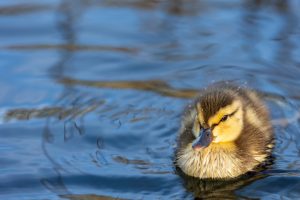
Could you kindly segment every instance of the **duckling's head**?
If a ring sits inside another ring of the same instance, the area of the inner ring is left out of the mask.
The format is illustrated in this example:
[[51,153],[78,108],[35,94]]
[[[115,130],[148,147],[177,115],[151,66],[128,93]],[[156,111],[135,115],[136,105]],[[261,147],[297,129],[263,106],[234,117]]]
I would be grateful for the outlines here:
[[241,98],[235,92],[227,90],[228,91],[220,90],[210,90],[205,92],[195,101],[195,105],[196,115],[194,119],[194,122],[192,131],[196,139],[193,141],[192,146],[194,150],[198,150],[207,147],[212,143],[219,144],[219,143],[234,142],[242,133],[243,125],[243,102]]

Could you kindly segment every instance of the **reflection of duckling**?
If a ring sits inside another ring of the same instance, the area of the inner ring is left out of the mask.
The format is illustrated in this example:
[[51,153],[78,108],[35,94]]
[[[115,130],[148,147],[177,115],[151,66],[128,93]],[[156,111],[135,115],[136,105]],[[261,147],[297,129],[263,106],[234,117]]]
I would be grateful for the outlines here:
[[184,180],[183,185],[188,191],[192,193],[196,200],[197,199],[240,199],[236,191],[237,190],[247,186],[253,182],[268,176],[267,174],[261,174],[247,173],[247,175],[241,176],[237,178],[229,179],[219,179],[215,180],[211,179],[205,179],[205,180],[189,176],[183,174],[181,170],[178,170],[177,173]]
[[178,139],[178,149],[176,153],[176,164],[184,173],[193,177],[219,179],[233,178],[252,170],[266,161],[271,152],[273,137],[272,129],[267,109],[258,96],[254,91],[248,89],[226,84],[216,84],[202,91],[201,95],[196,99],[194,103],[188,107],[184,116],[180,133]]

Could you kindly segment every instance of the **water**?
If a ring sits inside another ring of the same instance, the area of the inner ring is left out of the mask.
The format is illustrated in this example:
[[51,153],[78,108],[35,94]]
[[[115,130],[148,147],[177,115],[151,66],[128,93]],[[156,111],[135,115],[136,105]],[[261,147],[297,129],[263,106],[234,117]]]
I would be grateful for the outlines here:
[[[300,58],[300,26],[299,1],[262,1],[132,0],[117,1],[113,0],[44,0],[12,0],[0,2],[0,77],[0,112],[1,116],[0,135],[0,199],[32,200],[45,199],[108,199],[112,198],[129,199],[178,199],[207,198],[250,199],[254,198],[269,199],[295,199],[300,197],[300,130],[299,126],[300,98],[299,94]],[[180,176],[173,166],[173,153],[176,146],[176,135],[179,128],[182,110],[200,88],[219,80],[228,80],[247,85],[265,93],[265,99],[271,111],[276,137],[276,147],[274,153],[274,163],[270,169],[254,176],[237,181],[211,183]]]

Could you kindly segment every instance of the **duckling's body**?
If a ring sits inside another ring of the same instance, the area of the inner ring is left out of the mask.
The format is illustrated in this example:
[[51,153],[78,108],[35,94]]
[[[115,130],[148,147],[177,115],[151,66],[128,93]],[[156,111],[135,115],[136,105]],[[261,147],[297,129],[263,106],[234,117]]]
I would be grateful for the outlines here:
[[254,169],[265,161],[271,152],[273,141],[272,127],[269,118],[268,110],[255,91],[226,84],[216,84],[202,91],[200,95],[195,102],[187,107],[182,124],[178,139],[178,149],[176,153],[176,163],[182,170],[186,174],[194,177],[203,178],[221,179],[234,178]]

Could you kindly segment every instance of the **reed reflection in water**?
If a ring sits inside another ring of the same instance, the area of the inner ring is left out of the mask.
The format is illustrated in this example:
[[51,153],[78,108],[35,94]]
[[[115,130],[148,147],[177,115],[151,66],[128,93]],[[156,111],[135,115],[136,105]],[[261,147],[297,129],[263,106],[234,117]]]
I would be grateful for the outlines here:
[[[299,108],[299,83],[300,51],[299,1],[283,1],[251,0],[240,2],[232,1],[168,0],[164,1],[150,0],[98,1],[94,0],[26,1],[0,2],[0,36],[2,40],[0,47],[1,64],[0,99],[2,119],[0,127],[1,151],[0,162],[3,166],[0,177],[0,197],[6,199],[168,199],[200,198],[205,199],[299,198],[300,179]],[[183,108],[206,85],[224,80],[250,86],[258,90],[270,107],[276,135],[276,144],[273,163],[261,173],[248,175],[235,180],[213,182],[187,177],[176,170],[173,161],[177,133]]]

